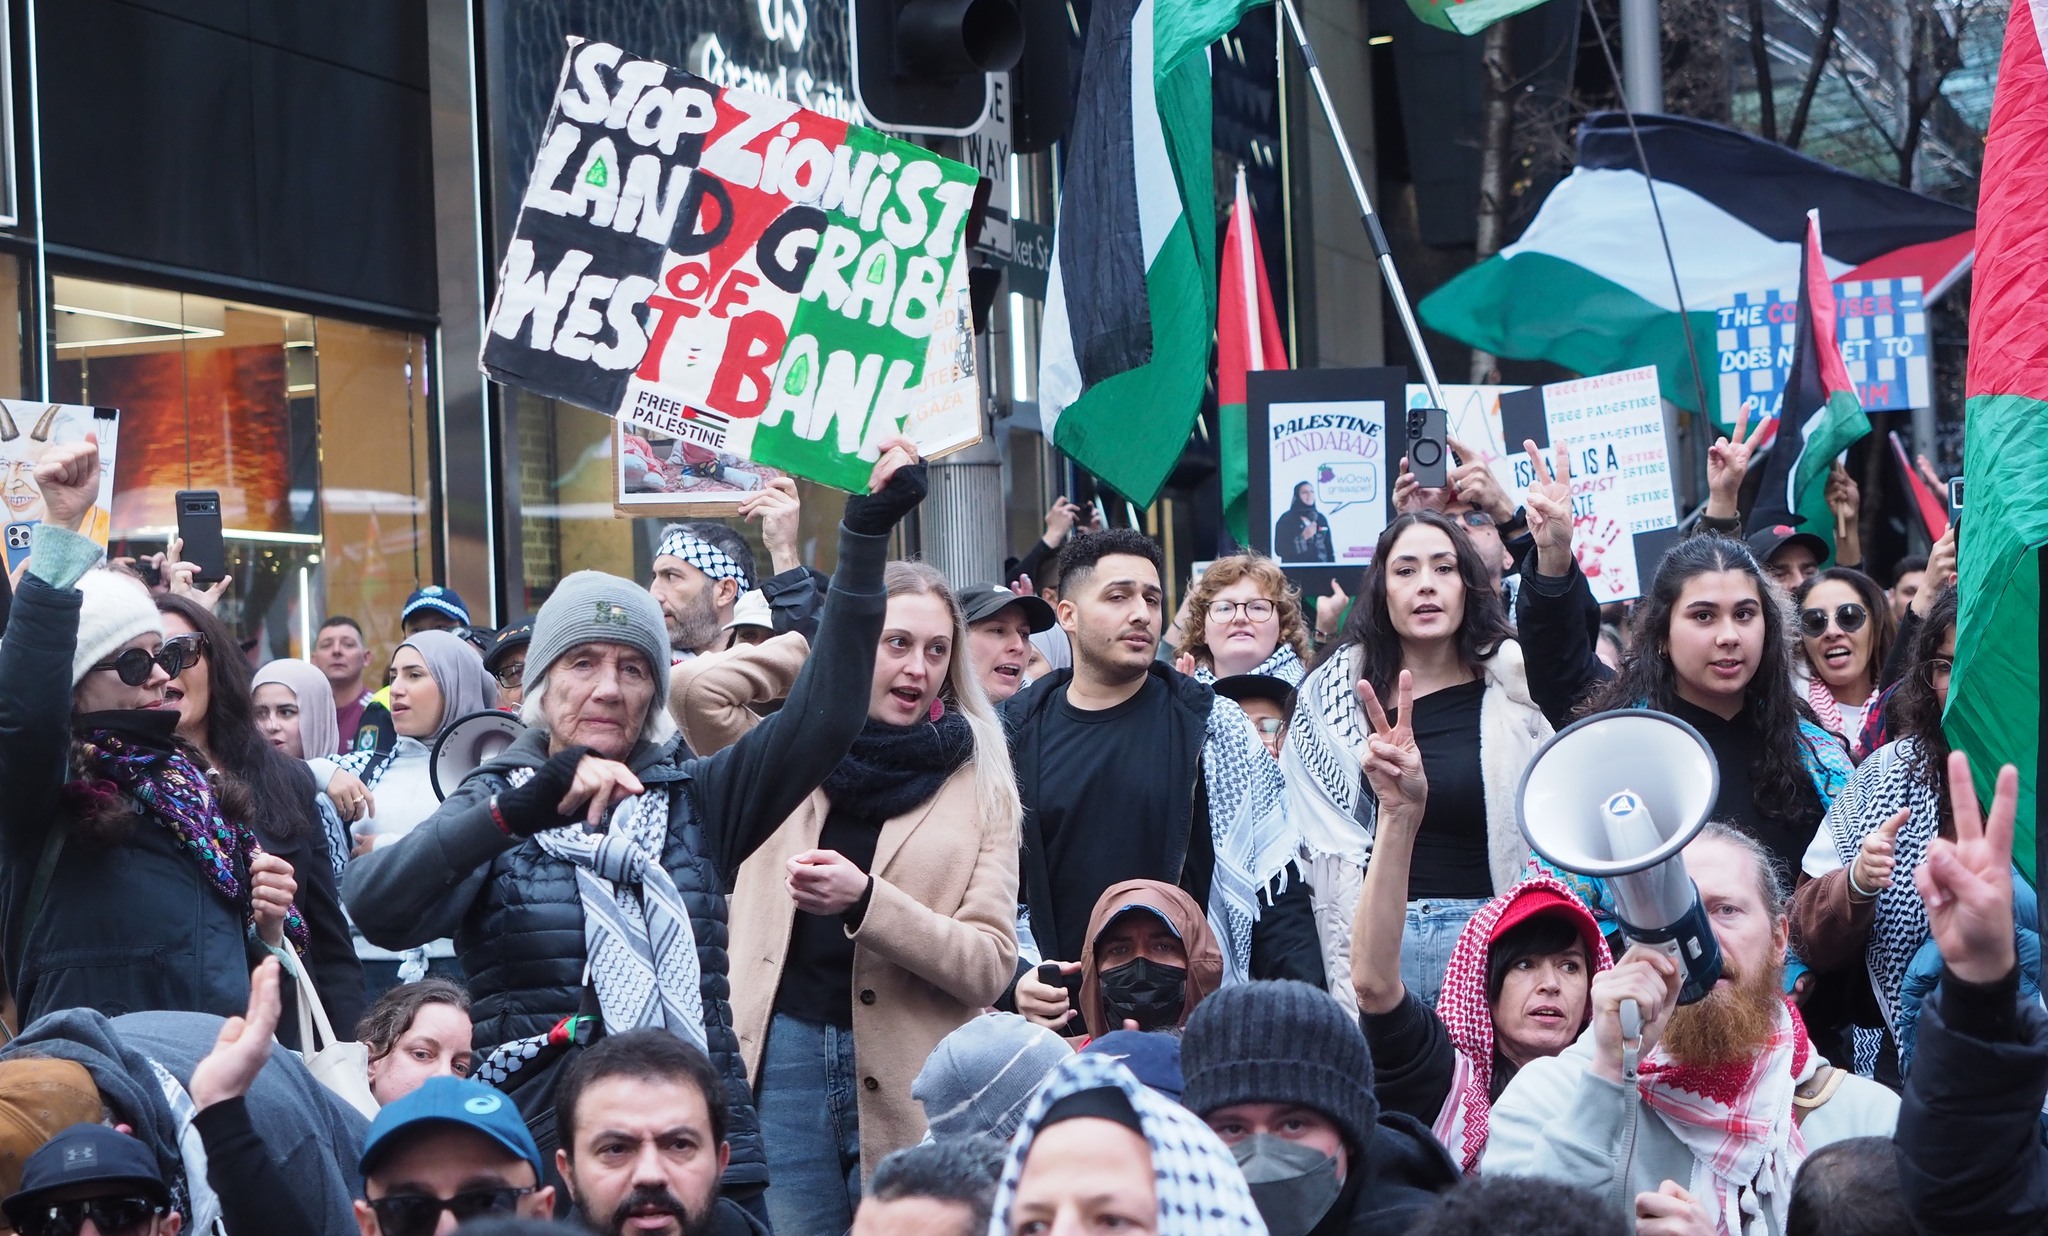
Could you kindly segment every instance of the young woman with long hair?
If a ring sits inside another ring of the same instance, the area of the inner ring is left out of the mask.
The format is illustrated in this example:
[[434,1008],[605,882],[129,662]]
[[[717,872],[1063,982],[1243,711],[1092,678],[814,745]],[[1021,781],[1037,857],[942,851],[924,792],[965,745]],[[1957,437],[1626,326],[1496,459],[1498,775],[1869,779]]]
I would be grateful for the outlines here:
[[[836,771],[740,868],[731,902],[731,982],[734,1023],[752,1078],[774,1186],[766,1201],[778,1231],[839,1231],[850,1225],[863,1179],[887,1153],[923,1138],[926,1123],[910,1087],[937,1042],[995,1000],[1015,976],[1020,807],[1006,739],[972,667],[963,615],[944,576],[921,562],[891,562],[884,577],[888,600],[864,730]],[[736,740],[753,722],[746,705],[789,685],[765,681],[756,662],[704,657],[677,668],[672,703],[699,755]],[[804,656],[800,640],[762,644],[786,655],[790,681]],[[850,1110],[832,1096],[854,1096]]]
[[1426,1004],[1435,1000],[1452,947],[1470,914],[1521,878],[1530,853],[1517,823],[1515,800],[1522,771],[1553,729],[1531,696],[1529,679],[1497,586],[1498,566],[1487,562],[1458,522],[1428,508],[1400,515],[1384,529],[1341,640],[1301,685],[1281,756],[1292,818],[1309,848],[1319,930],[1331,989],[1343,1000],[1352,1000],[1349,954],[1352,920],[1373,835],[1374,800],[1361,775],[1370,732],[1362,700],[1393,702],[1395,683],[1405,670],[1412,682],[1415,716],[1399,719],[1411,726],[1433,791],[1414,851],[1401,960],[1404,984]]
[[1795,682],[1824,728],[1853,745],[1858,741],[1868,709],[1873,706],[1884,684],[1883,674],[1896,634],[1888,600],[1877,582],[1854,568],[1835,567],[1824,570],[1796,590],[1793,597],[1801,654],[1795,666]]

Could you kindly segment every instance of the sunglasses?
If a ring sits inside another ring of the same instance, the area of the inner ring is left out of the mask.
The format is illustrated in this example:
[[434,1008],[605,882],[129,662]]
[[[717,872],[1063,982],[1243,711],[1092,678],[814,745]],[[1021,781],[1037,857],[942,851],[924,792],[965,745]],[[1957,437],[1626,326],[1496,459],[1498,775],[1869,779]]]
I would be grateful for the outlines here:
[[506,666],[494,672],[493,676],[500,687],[506,690],[518,689],[522,684],[524,669],[524,662]]
[[124,684],[133,687],[145,686],[152,674],[152,666],[161,666],[168,676],[175,678],[188,668],[198,663],[208,648],[204,637],[195,633],[166,639],[154,654],[142,648],[131,648],[108,660],[92,666],[94,670],[113,670]]
[[81,1231],[86,1220],[90,1219],[98,1231],[106,1236],[127,1236],[141,1231],[165,1209],[153,1200],[137,1197],[121,1197],[77,1200],[48,1203],[23,1216],[17,1228],[21,1236],[74,1236]]
[[[1837,627],[1845,634],[1851,634],[1861,629],[1869,619],[1869,614],[1865,607],[1856,603],[1844,603],[1835,609],[1832,616]],[[1807,637],[1817,638],[1828,630],[1830,614],[1823,608],[1809,608],[1801,611],[1799,618],[1800,631]]]
[[484,1215],[510,1215],[521,1198],[534,1192],[534,1187],[467,1190],[445,1199],[429,1195],[397,1195],[369,1201],[377,1217],[383,1236],[430,1236],[438,1225],[440,1214],[446,1209],[459,1225]]

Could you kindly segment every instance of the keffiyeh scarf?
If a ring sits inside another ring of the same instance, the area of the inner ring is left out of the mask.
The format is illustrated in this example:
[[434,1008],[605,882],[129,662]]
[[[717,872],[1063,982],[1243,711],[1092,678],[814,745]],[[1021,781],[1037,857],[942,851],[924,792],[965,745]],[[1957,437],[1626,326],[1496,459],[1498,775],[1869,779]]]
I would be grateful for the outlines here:
[[[225,816],[206,776],[182,751],[147,745],[115,730],[93,729],[78,738],[90,773],[99,780],[85,784],[84,793],[95,794],[95,784],[108,785],[145,807],[150,815],[176,834],[181,848],[198,862],[214,890],[233,905],[247,905],[249,893],[243,876],[254,857],[262,852],[251,829]],[[290,938],[302,948],[308,944],[307,927],[295,903],[288,909],[285,927]]]
[[[1271,655],[1251,670],[1249,674],[1275,678],[1297,688],[1307,675],[1307,669],[1292,646],[1284,642],[1279,644]],[[1205,684],[1213,684],[1219,676],[1208,666],[1198,666],[1193,676]]]
[[1781,1004],[1777,1027],[1762,1049],[1749,1062],[1709,1067],[1674,1064],[1658,1047],[1642,1063],[1639,1085],[1643,1101],[1692,1153],[1695,1168],[1687,1189],[1705,1204],[1723,1236],[1758,1236],[1782,1228],[1795,1176],[1808,1152],[1794,1117],[1793,1092],[1816,1072],[1822,1063],[1796,1010],[1788,1002]]
[[1333,855],[1361,868],[1370,857],[1373,810],[1370,801],[1363,803],[1361,766],[1369,735],[1356,691],[1359,650],[1355,645],[1338,652],[1298,685],[1296,702],[1279,762],[1288,787],[1290,816],[1311,857]]
[[1082,1053],[1063,1061],[1039,1089],[1009,1147],[994,1203],[989,1232],[1011,1232],[1011,1217],[1023,1169],[1044,1117],[1058,1101],[1085,1091],[1112,1088],[1122,1093],[1137,1116],[1149,1149],[1157,1199],[1158,1236],[1265,1236],[1266,1228],[1231,1152],[1200,1118],[1137,1081],[1124,1065],[1107,1054]]
[[[1458,1160],[1465,1175],[1476,1175],[1489,1134],[1494,1051],[1494,1027],[1487,992],[1488,961],[1498,920],[1517,899],[1530,890],[1544,889],[1578,901],[1566,884],[1546,875],[1537,875],[1489,901],[1467,922],[1452,951],[1435,1009],[1454,1049],[1454,1068],[1451,1088],[1431,1130]],[[1608,969],[1614,962],[1603,938],[1591,965],[1593,974]]]
[[671,814],[670,787],[656,787],[615,807],[608,830],[594,834],[580,827],[561,827],[538,834],[534,839],[545,852],[574,866],[584,917],[588,978],[596,993],[606,1032],[617,1033],[644,1027],[662,1027],[702,1050],[706,1050],[699,960],[692,923],[679,891],[661,861]]
[[1208,908],[1210,926],[1223,946],[1226,985],[1249,979],[1252,927],[1259,917],[1261,898],[1283,890],[1289,866],[1300,853],[1300,838],[1289,822],[1284,779],[1281,770],[1236,702],[1216,696],[1207,718],[1202,758],[1215,863]]

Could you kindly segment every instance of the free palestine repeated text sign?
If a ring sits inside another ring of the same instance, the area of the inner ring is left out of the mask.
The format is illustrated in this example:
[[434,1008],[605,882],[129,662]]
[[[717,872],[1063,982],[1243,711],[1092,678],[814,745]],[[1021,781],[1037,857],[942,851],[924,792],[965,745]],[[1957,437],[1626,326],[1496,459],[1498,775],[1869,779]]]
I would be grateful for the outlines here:
[[964,236],[977,178],[972,169],[918,147],[766,95],[724,87],[611,45],[577,40],[571,46],[500,276],[481,359],[485,372],[500,381],[595,410],[737,460],[751,460],[848,490],[862,490],[881,441],[907,432],[929,456],[979,440],[981,411],[971,345]]

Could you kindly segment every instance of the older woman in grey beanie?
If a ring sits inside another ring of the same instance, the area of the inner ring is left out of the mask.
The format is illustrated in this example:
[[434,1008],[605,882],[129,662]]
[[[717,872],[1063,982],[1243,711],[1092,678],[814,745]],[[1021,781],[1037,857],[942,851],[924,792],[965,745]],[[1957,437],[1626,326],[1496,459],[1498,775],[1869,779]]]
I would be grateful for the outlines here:
[[723,1190],[755,1210],[768,1178],[757,1120],[728,1005],[726,899],[739,866],[841,762],[864,725],[885,605],[883,574],[890,530],[924,495],[926,477],[909,443],[897,441],[878,460],[868,494],[848,498],[839,537],[839,562],[811,657],[781,710],[730,748],[700,759],[683,749],[667,711],[669,641],[660,608],[645,588],[590,570],[565,578],[538,612],[525,666],[522,716],[532,727],[508,749],[473,772],[432,817],[404,839],[353,864],[344,899],[368,939],[396,949],[452,933],[472,989],[479,1076],[507,1090],[521,1106],[544,1152],[557,1144],[551,1097],[562,1058],[595,1033],[659,1026],[706,1050],[728,1085],[730,1158]]

